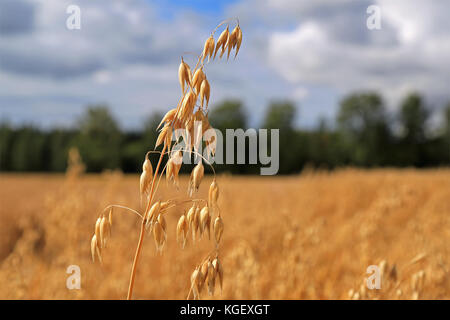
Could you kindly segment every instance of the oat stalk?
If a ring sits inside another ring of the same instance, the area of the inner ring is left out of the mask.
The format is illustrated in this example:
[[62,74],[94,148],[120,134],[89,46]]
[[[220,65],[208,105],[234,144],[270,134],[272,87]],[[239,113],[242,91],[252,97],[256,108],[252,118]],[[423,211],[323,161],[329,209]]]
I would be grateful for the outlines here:
[[[162,253],[167,238],[165,214],[171,208],[188,204],[192,206],[180,216],[176,229],[177,241],[184,250],[187,241],[188,233],[192,233],[192,243],[206,237],[214,240],[214,249],[196,266],[191,278],[191,285],[188,295],[188,300],[192,293],[193,299],[199,299],[202,291],[205,287],[209,294],[213,295],[216,282],[222,287],[223,279],[223,270],[219,260],[219,244],[222,238],[224,227],[218,204],[219,188],[217,183],[215,169],[207,159],[197,151],[205,132],[211,128],[208,119],[208,110],[211,88],[205,73],[205,67],[219,52],[219,59],[227,52],[227,61],[233,49],[236,57],[242,41],[242,32],[239,26],[239,21],[230,33],[229,19],[222,22],[212,31],[211,35],[205,42],[193,71],[181,56],[178,74],[182,95],[176,107],[168,111],[157,128],[159,133],[154,150],[145,154],[140,181],[140,199],[146,202],[145,209],[142,213],[122,205],[110,205],[103,210],[95,225],[95,232],[91,240],[91,248],[92,258],[102,262],[102,252],[111,233],[113,208],[123,209],[136,215],[141,219],[141,228],[131,271],[127,296],[128,300],[132,298],[137,268],[142,251],[145,233],[153,233],[157,252]],[[172,181],[176,188],[179,188],[178,177],[184,153],[200,159],[191,172],[188,189],[189,199],[178,200],[174,199],[154,201],[162,176],[166,172],[166,181]],[[208,200],[191,198],[199,189],[204,176],[204,161],[213,171],[213,180],[209,188]],[[216,140],[215,130],[211,139],[204,142],[209,157],[215,154]],[[148,155],[154,153],[159,153],[159,159],[154,172]],[[226,24],[226,26],[216,41],[214,37],[216,30]],[[185,148],[176,149],[180,144],[180,138],[185,143]],[[166,164],[161,167],[164,156],[168,157]],[[155,150],[162,144],[162,151]],[[109,208],[109,215],[105,214]]]

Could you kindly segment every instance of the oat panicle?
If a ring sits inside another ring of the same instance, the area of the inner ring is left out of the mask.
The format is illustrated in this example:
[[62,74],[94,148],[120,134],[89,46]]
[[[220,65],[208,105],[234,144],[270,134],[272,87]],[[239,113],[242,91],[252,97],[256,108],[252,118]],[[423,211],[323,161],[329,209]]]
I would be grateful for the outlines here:
[[[191,286],[187,298],[199,299],[204,288],[210,295],[214,294],[216,284],[223,285],[223,273],[218,256],[224,228],[218,205],[219,190],[213,166],[199,153],[203,135],[211,128],[208,118],[208,110],[211,94],[211,86],[206,74],[206,67],[220,50],[219,59],[227,52],[227,61],[233,49],[236,57],[241,45],[242,37],[239,20],[230,33],[230,19],[219,24],[203,44],[203,49],[192,69],[182,56],[178,69],[178,79],[181,90],[181,95],[175,108],[171,108],[163,117],[157,128],[159,132],[154,150],[146,153],[142,167],[139,184],[140,201],[146,205],[142,212],[120,205],[111,205],[105,208],[95,223],[94,234],[91,239],[91,252],[92,260],[102,262],[102,255],[108,239],[111,235],[113,207],[133,213],[141,220],[141,230],[131,271],[127,298],[131,300],[135,281],[137,263],[142,251],[145,233],[153,236],[157,252],[162,254],[170,233],[170,228],[165,218],[168,212],[176,212],[178,208],[185,206],[183,213],[179,216],[176,228],[176,240],[181,248],[186,248],[189,231],[192,235],[192,246],[199,241],[210,241],[212,227],[214,233],[213,250],[194,269],[191,275]],[[185,154],[196,157],[197,163],[191,173],[188,185],[188,193],[190,197],[185,200],[175,199],[154,199],[159,189],[159,182],[165,171],[166,182],[171,182],[179,189],[179,174]],[[203,162],[212,170],[213,178],[208,191],[208,199],[197,199],[192,196],[198,192],[205,175],[205,168]],[[215,135],[211,138],[205,139],[208,155],[215,154]],[[154,170],[149,157],[153,153],[160,154]],[[222,28],[220,35],[215,39],[218,28]],[[163,164],[163,158],[167,158],[167,163]],[[180,143],[184,141],[184,149]]]

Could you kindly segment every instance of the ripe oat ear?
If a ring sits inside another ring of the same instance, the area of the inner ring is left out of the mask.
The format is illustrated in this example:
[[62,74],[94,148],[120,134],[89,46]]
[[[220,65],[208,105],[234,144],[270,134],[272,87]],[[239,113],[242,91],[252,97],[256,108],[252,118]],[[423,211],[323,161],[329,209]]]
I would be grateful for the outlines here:
[[215,50],[213,59],[214,57],[214,60],[219,49],[219,48],[223,48],[222,49],[220,57],[222,56],[225,49],[225,46],[228,39],[229,30],[229,26],[227,26],[225,30],[222,32],[217,41]]
[[177,241],[184,250],[184,248],[186,243],[188,231],[189,226],[185,215],[183,214],[178,221],[177,226]]
[[214,179],[210,186],[208,194],[208,204],[210,208],[210,210],[214,210],[217,206],[217,203],[219,195],[219,188],[215,178]]
[[165,243],[165,236],[163,228],[161,224],[157,221],[156,221],[153,227],[153,231],[155,244],[158,252],[161,253]]
[[207,56],[208,58],[208,62],[209,62],[211,57],[214,52],[215,43],[214,38],[212,35],[205,41],[203,52],[202,55],[202,59],[201,63],[203,64]]
[[202,278],[202,276],[201,272],[198,268],[196,269],[195,269],[191,276],[191,291],[193,292],[194,300],[198,300],[200,297],[200,288],[203,276]]
[[201,105],[203,109],[204,104],[204,100],[206,100],[206,106],[210,105],[209,104],[210,90],[210,86],[208,81],[205,76],[205,79],[202,81],[200,89],[200,95]]
[[95,234],[94,234],[91,240],[91,249],[92,261],[95,262],[96,251],[97,243],[97,239]]
[[237,29],[238,27],[236,42],[236,44],[235,59],[239,51],[242,41],[242,32],[238,24]]
[[212,35],[209,39],[209,47],[208,62],[209,62],[214,52],[215,45],[215,41],[213,36]]
[[177,109],[175,108],[170,110],[169,110],[165,115],[161,121],[157,128],[157,131],[162,125],[162,124],[166,123],[166,124],[174,120],[175,116],[177,112]]
[[101,217],[100,217],[96,220],[95,229],[95,233],[97,246],[101,248],[101,236],[100,231]]
[[170,125],[166,124],[160,132],[156,142],[155,147],[156,148],[163,143],[164,143],[164,146],[167,147],[169,152],[170,152],[170,147],[172,139],[172,132],[173,128]]
[[203,232],[207,231],[208,233],[209,235],[209,229],[207,230],[205,229],[210,226],[208,226],[208,220],[210,216],[209,214],[209,210],[207,206],[206,206],[202,208],[200,212],[200,234],[202,237],[203,233]]
[[192,227],[191,225],[192,231],[193,242],[195,242],[197,235],[200,231],[200,208],[196,206],[192,221]]
[[182,56],[178,72],[179,81],[183,94],[185,91],[185,82],[189,86],[191,85],[191,81],[192,77],[190,68],[188,64],[184,62],[183,58]]
[[199,68],[195,73],[193,77],[192,86],[194,87],[197,94],[200,92],[200,87],[203,80],[207,78],[203,72],[203,68]]
[[191,197],[193,193],[197,191],[203,178],[204,174],[204,169],[203,164],[201,158],[200,160],[197,165],[196,165],[192,171],[190,178],[188,192],[188,193]]
[[215,219],[214,226],[214,232],[216,244],[219,244],[223,234],[224,226],[222,218],[219,216]]
[[143,199],[145,199],[150,192],[150,188],[153,176],[153,169],[150,161],[148,158],[148,154],[146,154],[144,162],[142,168],[142,172],[140,178],[140,192],[141,204]]
[[158,215],[159,215],[161,208],[161,201],[158,201],[154,203],[148,212],[144,217],[144,221],[146,218],[148,224],[149,222],[150,224],[156,221]]
[[104,248],[106,247],[107,225],[107,221],[105,217],[104,216],[101,218],[100,227],[100,239],[101,247]]
[[210,260],[208,260],[208,269],[207,273],[206,280],[207,285],[208,293],[210,296],[214,295],[214,291],[216,275],[215,270]]
[[237,43],[237,39],[239,31],[239,27],[237,25],[229,35],[227,41],[227,50],[228,48],[227,56],[227,60],[229,59],[230,53],[232,49],[236,47]]
[[209,40],[212,36],[205,41],[203,50],[202,55],[202,64],[203,64],[206,57],[208,56],[209,52],[209,44],[210,44]]
[[[214,134],[206,143],[208,156],[203,158],[200,148],[201,138],[211,126],[208,120],[208,109],[210,98],[211,86],[205,73],[206,67],[205,61],[208,57],[208,63],[215,58],[219,50],[221,59],[227,49],[227,61],[233,49],[238,53],[242,39],[242,33],[237,19],[237,25],[230,34],[229,27],[230,19],[222,22],[214,29],[204,43],[202,53],[192,71],[182,56],[178,69],[178,78],[182,93],[175,108],[168,111],[164,116],[156,129],[159,133],[155,145],[155,150],[149,151],[145,156],[139,182],[141,205],[145,202],[145,208],[140,212],[121,205],[109,205],[96,220],[94,234],[91,240],[91,255],[93,260],[102,263],[102,252],[111,233],[112,219],[112,207],[125,209],[140,217],[141,229],[130,276],[127,299],[132,298],[138,261],[146,234],[153,236],[157,252],[161,253],[168,237],[166,215],[170,209],[179,206],[192,205],[186,214],[186,208],[178,220],[176,228],[176,239],[181,248],[185,248],[189,232],[192,233],[193,244],[206,233],[211,241],[211,227],[214,233],[213,250],[195,268],[191,276],[191,287],[187,298],[193,294],[194,299],[200,299],[200,295],[205,287],[210,295],[214,294],[217,281],[222,289],[223,273],[218,257],[224,226],[219,210],[213,222],[212,217],[218,207],[217,203],[219,192],[214,168],[209,162],[209,155],[214,154],[217,136]],[[188,193],[191,198],[197,192],[204,176],[204,160],[212,169],[214,178],[209,188],[207,200],[193,198],[156,200],[155,195],[159,190],[159,182],[165,170],[166,182],[172,181],[178,190],[179,180],[179,172],[182,164],[183,152],[188,152],[201,158],[194,167],[189,178]],[[159,153],[159,159],[154,170],[148,157],[149,153]],[[226,23],[226,27],[221,33],[216,42],[214,37],[217,30]],[[185,149],[177,152],[181,137],[185,145]],[[175,141],[172,145],[172,134],[175,134]],[[162,162],[167,155],[167,163]],[[109,216],[106,211],[110,207]],[[162,150],[156,150],[160,145]]]
[[112,219],[113,212],[113,208],[111,207],[109,211],[109,220],[108,218],[109,222],[110,228],[112,228],[112,224],[113,218]]
[[219,282],[221,291],[222,291],[223,281],[223,270],[218,258],[217,257],[213,260],[212,264],[214,268],[216,274],[219,279]]

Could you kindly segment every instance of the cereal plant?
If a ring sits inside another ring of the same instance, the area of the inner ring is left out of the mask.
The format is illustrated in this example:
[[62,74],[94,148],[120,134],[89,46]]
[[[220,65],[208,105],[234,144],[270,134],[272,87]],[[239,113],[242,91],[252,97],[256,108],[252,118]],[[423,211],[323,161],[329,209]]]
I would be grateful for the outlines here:
[[[111,233],[113,210],[123,209],[133,213],[141,220],[140,234],[130,276],[127,300],[132,298],[136,272],[146,233],[152,234],[158,251],[162,253],[167,237],[167,225],[164,217],[168,210],[175,207],[186,205],[191,207],[181,215],[176,226],[177,241],[181,248],[185,248],[189,233],[192,233],[192,243],[203,236],[210,238],[211,227],[213,229],[214,247],[196,267],[191,276],[191,285],[187,298],[199,299],[202,292],[206,290],[212,296],[217,282],[222,289],[223,271],[219,258],[219,245],[224,229],[224,225],[218,205],[219,189],[214,170],[208,159],[215,151],[215,134],[208,121],[208,108],[210,97],[210,85],[205,73],[206,65],[217,57],[218,51],[220,59],[227,51],[227,61],[233,49],[236,57],[242,43],[242,33],[238,19],[235,28],[230,32],[229,20],[222,22],[212,31],[211,35],[205,42],[203,50],[192,70],[181,56],[178,75],[182,93],[176,108],[169,110],[163,118],[159,126],[160,130],[154,150],[146,153],[140,180],[140,196],[145,208],[142,212],[123,206],[111,205],[105,208],[95,223],[95,232],[91,241],[92,260],[102,262],[102,255]],[[173,182],[174,187],[179,188],[178,176],[185,153],[199,161],[191,172],[188,189],[188,199],[177,199],[155,200],[161,178],[165,171],[166,180]],[[211,167],[214,176],[209,188],[208,200],[194,197],[198,190],[204,176],[203,161]],[[207,157],[203,156],[198,152],[204,133],[210,129],[211,137],[205,142]],[[152,153],[159,153],[159,159],[154,171],[148,156]],[[226,25],[216,42],[214,37],[217,30]],[[162,160],[167,155],[166,165],[161,168]],[[162,145],[161,151],[155,149]]]

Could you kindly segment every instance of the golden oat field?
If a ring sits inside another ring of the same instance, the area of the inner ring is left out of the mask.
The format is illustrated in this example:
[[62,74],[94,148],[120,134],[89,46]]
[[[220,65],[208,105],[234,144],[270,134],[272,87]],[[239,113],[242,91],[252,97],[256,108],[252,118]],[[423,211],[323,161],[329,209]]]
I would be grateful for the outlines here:
[[[221,175],[217,177],[221,192],[219,202],[225,226],[221,248],[221,259],[224,271],[224,287],[211,298],[204,292],[203,299],[450,299],[450,169],[421,170],[407,169],[402,170],[386,169],[373,170],[341,169],[333,172],[307,170],[300,175],[285,177],[248,177]],[[26,175],[0,174],[0,299],[126,299],[130,272],[140,228],[139,220],[133,215],[115,208],[111,239],[103,255],[103,265],[91,262],[90,242],[95,222],[101,210],[109,204],[122,204],[139,210],[139,176],[112,172],[99,175],[82,175],[69,178],[64,175]],[[189,240],[183,251],[176,242],[176,225],[181,209],[172,209],[167,215],[167,242],[162,255],[157,254],[153,237],[146,236],[137,272],[133,298],[138,299],[185,299],[190,287],[190,276],[196,264],[210,249],[211,243],[204,239],[194,246]],[[370,290],[365,287],[366,270],[369,265],[379,265],[382,275],[381,290]],[[163,183],[157,192],[156,198],[186,197],[188,177],[181,177],[179,192]],[[81,290],[68,290],[66,286],[67,268],[71,265],[79,265],[81,272]],[[202,198],[206,196],[211,177],[207,176],[199,191]]]

